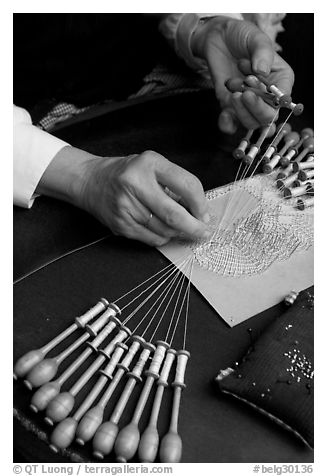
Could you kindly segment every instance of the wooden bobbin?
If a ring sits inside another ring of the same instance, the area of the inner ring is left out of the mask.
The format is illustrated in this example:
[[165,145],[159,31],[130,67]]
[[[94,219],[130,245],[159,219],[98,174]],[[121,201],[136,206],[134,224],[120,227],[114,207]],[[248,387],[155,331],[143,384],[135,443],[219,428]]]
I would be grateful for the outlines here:
[[65,330],[41,348],[30,351],[18,359],[14,367],[14,373],[13,375],[14,379],[21,378],[28,374],[36,364],[42,361],[47,354],[54,348],[79,328],[83,328],[86,324],[109,306],[108,302],[105,298],[101,298],[99,302],[93,307],[81,316],[75,319],[75,323],[71,325]]
[[304,105],[302,103],[298,103],[296,104],[293,102],[292,102],[287,106],[286,107],[290,109],[291,109],[294,115],[294,116],[298,116],[302,114],[304,109]]
[[309,159],[304,162],[300,162],[300,163],[295,161],[292,165],[293,165],[293,170],[294,172],[298,172],[301,170],[314,169],[314,157],[315,156],[312,155],[308,156],[308,158]]
[[150,394],[151,389],[155,380],[159,378],[159,373],[161,365],[165,357],[166,351],[169,347],[169,343],[162,341],[158,341],[156,344],[156,349],[149,368],[145,373],[147,378],[139,398],[131,420],[129,424],[120,430],[116,440],[114,448],[116,455],[116,462],[124,463],[132,459],[136,452],[140,441],[139,422]]
[[295,291],[291,291],[284,299],[284,303],[288,306],[289,306],[293,305],[299,294],[299,293]]
[[307,199],[302,198],[297,201],[297,207],[299,210],[303,210],[306,208],[312,207],[314,204],[314,197],[309,197],[311,198],[305,198]]
[[261,98],[272,107],[279,107],[279,101],[276,101],[276,96],[273,94],[268,92],[261,87],[261,83],[258,79],[254,80],[254,75],[250,75],[245,77],[244,81],[240,78],[231,78],[225,81],[225,85],[228,90],[232,93],[239,92],[243,93],[247,91],[251,91],[257,96]]
[[297,132],[293,132],[291,133],[285,137],[285,144],[283,148],[279,152],[281,156],[280,164],[284,167],[285,167],[289,164],[291,159],[297,154],[299,141],[300,141],[300,137],[298,133]]
[[[290,132],[284,136],[284,146],[275,154],[273,156],[268,163],[264,165],[263,169],[264,173],[269,173],[280,163],[282,163],[283,157],[283,156],[288,150],[291,147],[299,141],[300,137],[298,133],[294,132]],[[295,154],[297,152],[294,152],[294,156]]]
[[281,179],[277,179],[276,184],[277,188],[282,189],[283,189],[286,187],[290,187],[298,177],[298,174],[293,174],[282,180]]
[[151,463],[155,461],[159,446],[159,435],[157,427],[159,414],[163,396],[164,390],[168,385],[168,379],[171,368],[175,358],[176,352],[174,349],[169,349],[166,354],[165,360],[158,380],[157,381],[157,388],[154,400],[148,425],[141,436],[138,449],[138,457],[141,462]]
[[305,181],[313,178],[314,176],[314,169],[309,169],[311,170],[300,170],[300,173],[299,171],[298,176],[301,181]]
[[[32,398],[30,407],[34,412],[44,410],[55,396],[59,394],[61,387],[68,378],[70,378],[87,359],[108,336],[108,330],[113,329],[110,322],[94,339],[92,342],[92,347],[90,346],[83,351],[57,379],[51,382],[43,384],[34,394]],[[49,422],[51,424],[50,419]]]
[[262,130],[260,135],[256,143],[250,147],[250,149],[247,154],[243,157],[243,160],[246,165],[251,165],[253,161],[259,152],[262,144],[267,135],[267,132],[270,128],[270,126],[265,126]]
[[275,96],[276,102],[275,100],[276,105],[278,105],[282,107],[287,107],[287,108],[291,107],[292,101],[292,100],[291,96],[284,93],[275,85],[271,83],[268,79],[261,75],[257,75],[258,79],[266,86],[267,90]]
[[[87,323],[91,320],[110,306],[116,306],[113,304],[108,302],[105,298],[101,298],[99,302],[85,313],[81,316],[75,318],[75,323],[76,323],[78,327],[84,328]],[[120,313],[119,307],[118,309],[119,313]]]
[[[307,154],[313,151],[314,147],[314,141],[313,137],[309,137],[303,141],[303,145],[304,149],[303,150],[293,161],[300,162],[304,159]],[[283,166],[287,166],[296,154],[297,154],[300,147],[300,143],[298,143],[295,147],[290,149],[290,150],[286,155],[281,161],[281,165]]]
[[280,156],[279,154],[275,154],[269,161],[269,162],[264,163],[263,168],[263,172],[266,174],[268,174],[272,172],[278,164],[280,160]]
[[119,421],[137,382],[142,381],[141,375],[144,367],[150,355],[156,349],[151,343],[145,343],[140,356],[132,371],[127,373],[128,380],[108,422],[102,423],[95,433],[93,440],[93,456],[98,459],[103,459],[105,455],[109,454],[113,448],[119,431],[118,426]]
[[50,440],[50,449],[55,452],[58,452],[59,448],[62,449],[66,448],[71,445],[74,439],[79,421],[86,412],[91,406],[104,387],[108,380],[112,380],[112,374],[122,355],[129,348],[124,344],[118,343],[110,360],[103,370],[99,370],[100,377],[90,392],[76,411],[72,417],[66,418],[57,425],[51,435]]
[[[105,409],[118,384],[126,372],[129,372],[129,367],[134,357],[142,345],[144,347],[145,341],[141,336],[131,336],[132,343],[122,362],[117,364],[117,370],[112,380],[95,407],[92,408],[84,415],[79,424],[76,431],[76,442],[81,445],[84,445],[87,441],[91,440],[102,422]],[[117,345],[123,345],[122,343]]]
[[282,170],[278,172],[277,179],[278,181],[279,179],[283,180],[289,176],[292,172],[292,164],[289,165],[289,166]]
[[310,185],[306,185],[298,187],[292,188],[285,188],[284,191],[284,197],[287,198],[293,198],[308,194],[308,193],[312,193],[312,188],[311,183]]
[[[285,161],[285,165],[284,166],[288,165],[290,160],[297,154],[300,148],[303,144],[305,140],[313,137],[314,133],[313,129],[309,128],[304,128],[301,132],[299,141],[297,142],[295,146],[290,149],[291,157],[288,158],[288,161]],[[298,161],[299,161],[297,157],[293,160]]]
[[28,374],[24,382],[25,386],[31,390],[34,387],[39,387],[53,379],[56,374],[61,363],[87,340],[91,336],[97,336],[98,333],[109,320],[111,321],[101,332],[101,338],[108,335],[116,326],[120,321],[113,316],[114,310],[111,309],[110,312],[105,311],[92,325],[85,326],[86,332],[68,347],[55,357],[43,360],[34,366]]
[[106,310],[95,323],[91,324],[86,324],[85,329],[89,334],[91,337],[95,337],[97,335],[99,330],[108,322],[112,322],[113,329],[117,326],[118,326],[122,325],[121,324],[120,320],[115,317],[121,313],[120,309],[114,304],[110,304],[108,308]]
[[248,147],[249,143],[254,131],[253,129],[249,129],[247,132],[247,133],[243,139],[241,141],[238,147],[233,152],[233,154],[234,158],[239,159],[243,159],[245,155],[246,148]]
[[292,98],[291,96],[284,93],[276,86],[274,84],[270,84],[267,88],[267,90],[273,94],[276,98],[276,105],[278,105],[282,107],[289,107],[292,103]]
[[299,147],[302,146],[302,145],[306,139],[313,138],[314,136],[314,130],[311,128],[304,128],[301,132],[300,134],[301,138],[299,143]]
[[166,463],[171,463],[180,462],[182,454],[182,441],[180,436],[178,433],[178,421],[181,397],[181,393],[185,386],[184,380],[187,362],[190,356],[189,352],[185,350],[181,350],[177,352],[177,361],[175,379],[172,385],[174,387],[173,406],[172,408],[170,425],[168,433],[162,439],[159,452],[160,461]]
[[[115,348],[117,343],[124,341],[127,337],[131,335],[131,331],[126,327],[121,327],[118,333],[104,349],[99,350],[99,355],[95,360],[73,385],[69,391],[61,393],[51,400],[46,410],[46,416],[45,421],[51,425],[55,422],[61,421],[67,417],[73,408],[75,403],[75,398],[76,396],[107,359],[109,359]],[[120,354],[119,359],[122,354],[123,348],[118,348],[116,352]],[[92,349],[96,350],[98,346],[94,347],[94,343],[90,343]],[[117,363],[116,359],[112,363],[115,367]]]
[[296,187],[298,187],[309,184],[313,186],[314,184],[314,180],[310,180],[302,181],[298,179],[294,182],[293,186]]
[[296,159],[297,162],[301,162],[307,155],[308,154],[313,152],[314,148],[314,139],[313,137],[309,137],[303,141],[303,149]]
[[265,152],[262,158],[262,162],[263,164],[268,163],[271,158],[276,151],[278,145],[285,136],[291,132],[291,127],[289,123],[284,124],[284,126],[282,123],[277,126],[276,130],[276,134],[274,139],[268,147]]

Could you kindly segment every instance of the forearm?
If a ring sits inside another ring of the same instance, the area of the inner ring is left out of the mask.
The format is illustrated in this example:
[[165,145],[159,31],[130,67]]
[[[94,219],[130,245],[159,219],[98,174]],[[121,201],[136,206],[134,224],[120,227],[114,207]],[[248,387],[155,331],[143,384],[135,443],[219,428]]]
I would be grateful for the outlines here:
[[36,194],[43,195],[65,201],[79,207],[82,207],[82,199],[84,187],[91,169],[95,163],[100,158],[82,150],[70,146],[66,146],[57,153],[45,171],[40,180],[36,189]]

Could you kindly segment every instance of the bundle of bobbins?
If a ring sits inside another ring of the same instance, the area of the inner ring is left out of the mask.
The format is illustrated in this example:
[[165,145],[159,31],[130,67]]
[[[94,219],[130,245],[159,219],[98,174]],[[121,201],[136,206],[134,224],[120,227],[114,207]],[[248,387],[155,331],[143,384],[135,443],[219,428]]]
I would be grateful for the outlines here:
[[[310,128],[303,129],[300,134],[292,130],[290,125],[287,121],[291,114],[298,115],[302,113],[304,108],[302,104],[295,104],[290,96],[285,94],[274,85],[269,83],[266,79],[260,76],[248,75],[244,79],[236,78],[229,79],[225,84],[228,90],[232,92],[243,92],[248,90],[252,91],[276,109],[276,118],[278,109],[282,107],[290,110],[288,118],[276,127],[274,122],[262,128],[255,142],[251,143],[251,139],[258,133],[252,129],[248,130],[238,147],[233,151],[233,156],[244,163],[248,171],[256,158],[255,170],[261,165],[264,173],[269,174],[273,172],[276,174],[276,187],[285,199],[296,199],[294,204],[299,210],[303,210],[314,205],[314,131]],[[270,133],[275,135],[263,151],[263,145]]]
[[[37,389],[31,399],[30,408],[34,413],[45,412],[45,422],[54,428],[49,438],[49,447],[55,452],[66,448],[76,441],[80,446],[92,440],[94,459],[102,459],[114,451],[118,462],[130,461],[137,454],[140,462],[154,462],[159,456],[160,462],[180,462],[182,453],[182,441],[178,431],[178,422],[182,391],[185,387],[185,373],[190,354],[185,348],[190,281],[185,285],[185,274],[171,264],[146,281],[158,276],[137,298],[148,291],[145,299],[125,319],[121,319],[122,311],[137,299],[133,299],[121,309],[115,302],[110,303],[104,298],[81,316],[76,318],[70,326],[41,348],[33,350],[19,358],[14,367],[14,380],[23,379],[27,389]],[[169,429],[160,441],[157,424],[164,393],[167,386],[172,388],[172,402]],[[130,398],[137,384],[142,386],[131,420],[127,426],[119,428],[119,421],[128,404],[132,405]],[[182,310],[186,305],[183,346],[178,352],[171,347],[178,324],[181,320]],[[155,382],[156,387],[147,426],[141,435],[139,423]],[[154,295],[156,299],[132,331],[126,325]],[[156,339],[169,305],[174,307],[174,313],[170,317],[164,340]],[[121,393],[117,394],[113,410],[108,420],[104,421],[105,410],[120,381],[123,386]],[[47,358],[48,354],[74,333],[78,334],[75,340],[54,356]],[[79,349],[79,354],[58,377],[54,379],[62,362]],[[84,400],[76,406],[76,396],[89,382],[89,388]],[[72,386],[63,390],[63,385],[71,377],[75,380]],[[76,372],[89,359],[86,370],[76,377]],[[136,332],[146,317],[145,328],[141,333]],[[175,370],[174,379],[172,373],[174,364]],[[151,331],[151,337],[144,338]]]

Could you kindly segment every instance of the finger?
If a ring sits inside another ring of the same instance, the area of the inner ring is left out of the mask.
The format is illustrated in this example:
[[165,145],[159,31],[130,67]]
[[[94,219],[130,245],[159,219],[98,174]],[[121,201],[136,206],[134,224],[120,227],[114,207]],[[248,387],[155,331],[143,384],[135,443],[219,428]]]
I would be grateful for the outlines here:
[[213,49],[207,52],[207,62],[211,78],[212,78],[216,96],[219,100],[222,106],[224,107],[228,104],[229,100],[229,92],[226,87],[225,83],[231,78],[235,77],[239,74],[237,66],[230,58]]
[[246,76],[254,74],[253,73],[252,66],[250,60],[246,58],[243,58],[238,61],[238,68],[241,73]]
[[276,53],[274,61],[272,68],[272,79],[275,85],[282,91],[286,94],[291,94],[294,82],[294,73],[291,67]]
[[166,195],[160,186],[157,184],[148,183],[147,187],[143,187],[137,191],[139,200],[148,208],[152,210],[153,214],[159,218],[164,223],[175,230],[193,239],[202,238],[208,238],[210,235],[205,224],[193,216],[182,206],[174,200]]
[[228,134],[233,134],[236,132],[238,125],[238,121],[236,117],[235,112],[230,108],[227,108],[223,109],[219,116],[218,121],[218,126],[221,131]]
[[136,197],[130,196],[128,200],[126,198],[122,204],[121,203],[120,211],[124,218],[125,218],[126,222],[134,224],[135,222],[143,226],[151,231],[156,234],[162,237],[171,238],[177,236],[178,232],[172,228],[167,225],[158,218],[146,207],[139,201]]
[[153,215],[146,225],[146,229],[147,228],[153,232],[163,237],[171,238],[174,237],[179,236],[179,232],[165,224],[164,222],[157,217]]
[[259,128],[260,124],[256,119],[248,110],[245,106],[242,101],[242,93],[238,92],[232,94],[232,104],[239,120],[245,128],[250,129],[254,129]]
[[208,203],[206,199],[202,185],[199,179],[189,172],[182,168],[166,160],[163,161],[159,162],[155,172],[158,182],[162,185],[168,186],[169,189],[182,198],[183,202],[188,210],[191,212],[194,217],[200,220],[205,220],[208,212]]
[[226,88],[231,92],[242,92],[243,90],[243,79],[241,78],[235,77],[233,78],[229,78],[225,83]]
[[266,92],[266,88],[264,84],[255,76],[251,74],[252,75],[249,75],[244,78],[244,83],[248,86],[257,89],[262,92]]
[[[282,91],[286,94],[291,94],[294,81],[294,73],[291,67],[276,53],[275,53],[271,70],[271,74],[269,76],[270,82],[274,84]],[[241,73],[247,76],[253,74],[251,62],[248,59],[244,58],[238,61],[238,67]]]
[[245,91],[242,95],[241,100],[244,106],[249,113],[262,125],[267,125],[275,118],[276,110],[263,101],[264,100],[258,96],[252,91]]
[[135,239],[141,241],[151,246],[159,247],[169,242],[170,238],[168,237],[162,236],[150,230],[144,226],[135,222],[134,222],[133,226],[125,233],[126,238]]
[[256,28],[249,34],[248,39],[248,49],[250,53],[251,57],[251,63],[252,69],[255,74],[260,74],[264,76],[268,76],[270,74],[273,63],[275,52],[271,41],[269,37],[258,29]]
[[158,234],[141,224],[136,222],[132,215],[126,214],[122,217],[117,218],[113,231],[117,235],[125,236],[127,238],[136,240],[141,241],[151,246],[161,246],[167,243],[170,239],[169,237]]

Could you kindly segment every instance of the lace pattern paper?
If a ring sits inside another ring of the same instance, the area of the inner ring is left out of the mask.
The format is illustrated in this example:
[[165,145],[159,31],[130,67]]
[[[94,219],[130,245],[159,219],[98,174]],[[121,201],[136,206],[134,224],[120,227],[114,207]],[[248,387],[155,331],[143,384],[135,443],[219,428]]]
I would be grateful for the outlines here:
[[188,242],[174,241],[159,250],[172,261],[176,262],[181,257],[194,253],[195,261],[192,276],[192,282],[229,325],[233,326],[279,302],[292,290],[300,291],[313,284],[313,209],[309,208],[302,211],[295,208],[296,199],[285,200],[275,187],[274,175],[264,175],[251,178],[207,192],[209,202],[211,219],[209,225],[212,230],[212,237],[207,241]]

